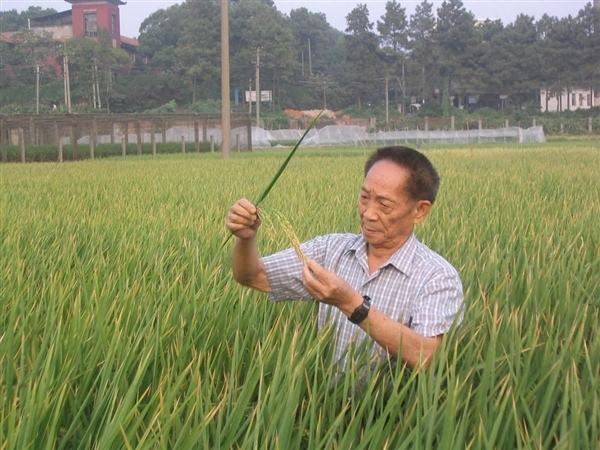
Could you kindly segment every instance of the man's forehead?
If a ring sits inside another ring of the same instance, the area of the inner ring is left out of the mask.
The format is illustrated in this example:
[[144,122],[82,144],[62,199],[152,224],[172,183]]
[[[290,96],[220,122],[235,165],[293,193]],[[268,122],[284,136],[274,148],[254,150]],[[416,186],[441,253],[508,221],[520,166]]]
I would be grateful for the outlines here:
[[379,199],[383,199],[394,200],[402,191],[402,187],[398,180],[395,180],[395,182],[389,183],[385,183],[369,182],[366,178],[361,187],[361,193],[365,193],[375,198]]

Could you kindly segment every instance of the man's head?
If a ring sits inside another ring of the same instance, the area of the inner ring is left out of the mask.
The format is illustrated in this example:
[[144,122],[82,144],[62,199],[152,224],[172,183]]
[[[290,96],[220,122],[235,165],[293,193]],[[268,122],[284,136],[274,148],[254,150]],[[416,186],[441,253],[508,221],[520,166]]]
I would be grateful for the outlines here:
[[404,147],[386,147],[378,150],[369,158],[365,166],[365,178],[359,195],[358,208],[363,236],[369,245],[369,249],[378,250],[384,253],[396,251],[411,235],[415,226],[426,218],[435,199],[439,184],[439,176],[427,158],[415,150]]
[[388,160],[396,164],[407,171],[409,175],[405,188],[408,196],[415,201],[420,200],[427,200],[433,205],[439,188],[440,181],[438,173],[428,158],[421,153],[411,148],[400,146],[389,146],[378,149],[374,152],[365,163],[365,177],[376,162],[384,160]]

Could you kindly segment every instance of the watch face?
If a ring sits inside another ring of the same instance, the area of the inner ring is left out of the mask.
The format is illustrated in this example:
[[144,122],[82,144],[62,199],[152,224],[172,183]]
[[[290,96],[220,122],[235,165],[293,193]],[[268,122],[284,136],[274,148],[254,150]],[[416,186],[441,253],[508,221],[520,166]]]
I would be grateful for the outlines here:
[[367,296],[363,296],[363,304],[356,308],[353,313],[348,319],[354,324],[358,324],[364,320],[367,316],[369,312],[370,308],[370,301],[371,299]]

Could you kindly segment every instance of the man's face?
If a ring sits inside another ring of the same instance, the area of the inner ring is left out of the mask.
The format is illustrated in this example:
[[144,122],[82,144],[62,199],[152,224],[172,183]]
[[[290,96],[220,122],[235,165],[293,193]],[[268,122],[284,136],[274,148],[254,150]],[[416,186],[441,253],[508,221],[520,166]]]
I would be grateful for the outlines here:
[[394,251],[401,247],[413,232],[414,226],[425,218],[431,206],[430,202],[424,200],[416,201],[411,199],[406,192],[405,188],[409,175],[407,170],[388,160],[381,160],[373,165],[366,176],[360,192],[358,204],[358,211],[361,221],[362,234],[371,248]]

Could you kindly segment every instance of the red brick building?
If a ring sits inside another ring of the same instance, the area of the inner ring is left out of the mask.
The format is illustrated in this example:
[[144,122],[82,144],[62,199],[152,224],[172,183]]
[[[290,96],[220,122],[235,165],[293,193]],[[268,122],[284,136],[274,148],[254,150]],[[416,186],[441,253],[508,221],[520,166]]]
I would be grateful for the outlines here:
[[[119,7],[127,3],[120,0],[64,0],[72,5],[71,10],[29,20],[32,31],[49,32],[56,40],[64,41],[74,38],[84,37],[94,39],[98,38],[100,31],[105,30],[109,31],[113,48],[121,48],[134,57],[140,43],[135,39],[120,35],[120,11]],[[12,44],[12,32],[4,32],[1,37],[7,43]]]
[[121,43],[119,6],[127,4],[120,0],[65,0],[72,5],[72,29],[73,37],[78,37],[97,38],[99,29],[108,30],[112,39],[112,44],[114,48],[121,48]]

